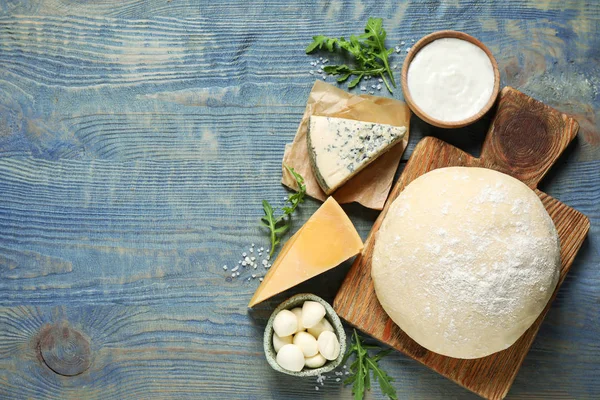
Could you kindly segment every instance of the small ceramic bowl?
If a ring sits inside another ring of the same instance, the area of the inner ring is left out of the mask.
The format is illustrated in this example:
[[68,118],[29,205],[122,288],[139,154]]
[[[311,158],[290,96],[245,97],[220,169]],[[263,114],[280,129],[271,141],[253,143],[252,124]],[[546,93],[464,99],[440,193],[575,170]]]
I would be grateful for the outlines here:
[[[495,102],[499,92],[500,76],[497,63],[491,51],[479,40],[465,33],[457,31],[445,30],[432,33],[422,38],[412,46],[404,62],[401,74],[401,84],[405,100],[411,110],[423,120],[432,125],[442,128],[460,128],[471,124],[478,120],[489,111]],[[469,118],[458,121],[445,121],[434,118],[425,113],[422,109],[415,104],[409,90],[407,80],[409,66],[417,53],[425,46],[433,41],[442,38],[454,38],[464,40],[476,45],[484,51],[490,59],[494,74],[494,87],[491,95],[488,101],[478,113]]]
[[[269,319],[265,329],[263,345],[266,358],[270,366],[276,371],[293,376],[301,377],[314,376],[326,373],[331,371],[340,365],[346,351],[346,335],[340,319],[331,306],[321,298],[312,294],[304,293],[295,295],[282,303],[276,308]],[[290,371],[282,368],[276,361],[276,353],[273,344],[273,322],[276,316],[280,311],[285,309],[290,310],[303,304],[306,301],[313,301],[318,302],[324,306],[326,311],[325,317],[331,324],[338,338],[340,345],[340,353],[337,359],[329,361],[323,366],[319,368],[304,368],[298,372]]]

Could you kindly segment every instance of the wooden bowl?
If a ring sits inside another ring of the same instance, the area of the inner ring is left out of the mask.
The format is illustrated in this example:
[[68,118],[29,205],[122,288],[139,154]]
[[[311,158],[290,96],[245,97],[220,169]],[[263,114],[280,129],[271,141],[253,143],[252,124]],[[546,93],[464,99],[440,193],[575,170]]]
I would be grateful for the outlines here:
[[[266,326],[263,341],[263,345],[266,358],[270,366],[277,371],[288,375],[300,377],[315,376],[332,371],[340,365],[346,352],[346,337],[342,322],[331,306],[323,299],[313,294],[303,293],[292,297],[280,304],[273,312]],[[285,309],[290,310],[303,304],[306,301],[314,301],[320,303],[325,307],[326,313],[325,317],[330,323],[334,329],[334,333],[337,335],[340,345],[340,353],[337,359],[328,361],[322,367],[313,369],[304,367],[301,371],[297,372],[286,370],[278,365],[276,359],[276,353],[273,346],[273,322],[276,316],[280,311]]]
[[[497,63],[492,53],[482,42],[467,34],[459,31],[444,30],[432,33],[422,38],[416,43],[412,47],[405,59],[401,74],[401,83],[404,96],[406,102],[413,112],[425,121],[432,125],[442,128],[459,128],[473,123],[487,113],[495,102],[499,92],[500,80],[500,76]],[[431,117],[415,104],[409,90],[407,81],[408,69],[410,64],[417,53],[425,46],[433,41],[442,38],[454,38],[464,40],[474,44],[480,48],[486,53],[490,60],[494,71],[494,88],[489,100],[481,110],[476,114],[466,119],[458,121],[444,121]]]

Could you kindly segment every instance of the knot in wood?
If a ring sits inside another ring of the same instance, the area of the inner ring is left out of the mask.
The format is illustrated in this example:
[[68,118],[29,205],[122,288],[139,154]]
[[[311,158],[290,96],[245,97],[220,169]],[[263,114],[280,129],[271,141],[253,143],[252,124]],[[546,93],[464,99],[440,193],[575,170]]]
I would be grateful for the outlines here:
[[43,362],[52,370],[58,374],[66,376],[74,376],[80,374],[89,368],[91,361],[91,351],[89,341],[80,332],[70,327],[65,321],[48,327],[41,332],[38,347]]

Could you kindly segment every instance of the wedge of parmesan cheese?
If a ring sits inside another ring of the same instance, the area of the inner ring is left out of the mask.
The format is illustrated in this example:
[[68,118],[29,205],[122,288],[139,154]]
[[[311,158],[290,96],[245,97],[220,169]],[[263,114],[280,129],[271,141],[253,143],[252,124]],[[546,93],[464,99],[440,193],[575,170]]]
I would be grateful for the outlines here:
[[407,130],[404,126],[400,127],[382,124],[339,118],[320,116],[311,116],[307,136],[308,151],[313,171],[320,186],[328,196],[381,155],[387,151],[403,138]]
[[256,291],[248,306],[252,307],[257,304],[296,285],[337,266],[344,261],[360,253],[363,248],[363,243],[352,222],[337,202],[330,196],[299,230],[284,245],[273,265]]

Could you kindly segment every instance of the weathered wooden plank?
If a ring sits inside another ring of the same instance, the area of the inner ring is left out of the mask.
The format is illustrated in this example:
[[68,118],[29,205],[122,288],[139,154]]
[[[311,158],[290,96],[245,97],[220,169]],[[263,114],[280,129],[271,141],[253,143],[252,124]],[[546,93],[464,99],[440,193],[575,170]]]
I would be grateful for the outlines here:
[[[266,244],[257,222],[263,197],[278,203],[287,192],[277,183],[284,144],[292,139],[314,77],[308,73],[315,56],[304,56],[303,49],[314,33],[347,36],[358,31],[369,16],[383,16],[390,45],[410,46],[412,40],[438,29],[460,29],[478,37],[492,49],[501,67],[503,82],[574,116],[581,125],[580,138],[542,184],[541,189],[592,218],[591,233],[564,284],[511,391],[513,398],[597,398],[600,390],[592,372],[599,368],[597,295],[600,278],[599,141],[600,2],[569,0],[491,2],[486,0],[415,2],[312,1],[295,4],[281,0],[215,3],[186,0],[110,0],[87,2],[56,0],[29,0],[0,3],[0,397],[5,398],[348,398],[351,393],[330,379],[317,393],[312,380],[298,380],[273,373],[263,361],[260,346],[261,331],[271,308],[287,295],[277,297],[252,314],[246,314],[245,305],[258,282],[232,279],[220,267],[237,261],[250,242]],[[95,357],[87,373],[69,378],[57,375],[42,365],[28,345],[44,325],[65,320],[90,338]],[[382,362],[395,380],[401,398],[469,398],[469,393],[397,353]],[[433,135],[478,155],[484,128],[475,126],[458,132],[438,131],[413,119],[408,155],[423,135]],[[296,289],[312,291],[331,300],[349,265],[345,265]],[[364,238],[377,213],[352,205],[346,207]],[[317,203],[309,200],[298,215],[296,227],[316,209]],[[400,66],[404,52],[392,56]],[[370,398],[382,398],[375,388]]]

